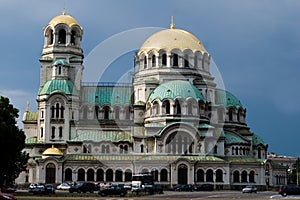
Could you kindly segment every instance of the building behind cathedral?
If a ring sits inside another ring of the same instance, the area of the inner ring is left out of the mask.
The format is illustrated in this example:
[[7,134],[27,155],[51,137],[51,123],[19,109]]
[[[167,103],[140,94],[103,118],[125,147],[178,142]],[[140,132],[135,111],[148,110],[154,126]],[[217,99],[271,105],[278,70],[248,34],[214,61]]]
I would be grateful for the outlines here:
[[268,145],[256,134],[251,131],[246,122],[246,108],[233,94],[217,87],[210,69],[210,55],[199,40],[189,32],[175,28],[173,23],[170,28],[155,33],[146,40],[134,57],[135,67],[131,84],[82,83],[84,55],[81,46],[83,29],[73,17],[64,13],[53,18],[44,28],[44,43],[40,61],[40,86],[37,96],[38,107],[36,112],[31,112],[28,107],[23,117],[24,129],[26,136],[26,150],[30,155],[27,170],[17,179],[17,183],[51,183],[55,184],[72,181],[84,181],[130,183],[132,174],[141,173],[152,173],[156,182],[170,186],[177,184],[197,184],[210,183],[219,188],[230,189],[252,184],[262,187],[282,185],[286,183],[286,168],[275,164],[267,158]]

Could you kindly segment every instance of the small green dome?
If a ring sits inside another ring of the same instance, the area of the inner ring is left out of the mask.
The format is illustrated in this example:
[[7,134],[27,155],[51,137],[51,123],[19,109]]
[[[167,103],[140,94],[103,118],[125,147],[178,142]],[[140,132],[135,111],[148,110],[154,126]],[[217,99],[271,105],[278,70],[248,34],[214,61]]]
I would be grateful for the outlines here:
[[227,108],[231,107],[235,107],[236,109],[243,108],[244,108],[239,99],[236,97],[231,93],[227,91],[220,89],[216,89],[215,92],[215,100],[216,104],[220,104],[226,106]]
[[47,82],[46,82],[44,86],[41,87],[38,93],[38,95],[49,95],[55,92],[63,93],[69,95],[77,95],[78,93],[74,85],[71,81],[67,80],[52,80]]
[[68,62],[67,61],[62,59],[57,59],[59,60],[55,60],[53,64],[53,66],[61,65],[66,66],[70,66]]
[[205,98],[204,98],[199,90],[193,85],[190,82],[186,81],[178,80],[174,80],[176,81],[169,81],[164,83],[155,88],[147,100],[151,102],[157,99],[161,101],[165,99],[170,99],[174,100],[180,98],[184,99],[191,98],[195,99],[197,101],[201,100],[205,102],[206,102]]

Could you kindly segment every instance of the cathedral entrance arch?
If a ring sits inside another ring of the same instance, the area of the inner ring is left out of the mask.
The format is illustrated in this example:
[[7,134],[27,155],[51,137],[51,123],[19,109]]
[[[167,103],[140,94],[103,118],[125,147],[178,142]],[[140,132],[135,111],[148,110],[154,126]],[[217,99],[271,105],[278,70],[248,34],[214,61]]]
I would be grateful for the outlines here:
[[178,184],[183,185],[188,183],[188,169],[187,165],[183,164],[180,164],[178,167],[178,172],[177,176]]
[[54,184],[56,179],[56,168],[54,164],[52,163],[50,163],[46,165],[46,178],[45,182],[48,183]]

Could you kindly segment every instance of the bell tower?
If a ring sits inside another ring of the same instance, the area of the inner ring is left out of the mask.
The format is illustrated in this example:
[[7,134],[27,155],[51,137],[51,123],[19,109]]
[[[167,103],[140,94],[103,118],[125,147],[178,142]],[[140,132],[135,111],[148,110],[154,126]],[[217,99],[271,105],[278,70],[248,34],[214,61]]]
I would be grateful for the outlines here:
[[84,56],[81,44],[83,29],[73,17],[69,15],[64,11],[62,14],[55,17],[44,27],[44,43],[40,60],[40,87],[37,98],[38,104],[38,140],[47,143],[64,143],[70,138],[72,121],[77,120],[79,115],[79,97],[81,86],[83,67],[83,60]]

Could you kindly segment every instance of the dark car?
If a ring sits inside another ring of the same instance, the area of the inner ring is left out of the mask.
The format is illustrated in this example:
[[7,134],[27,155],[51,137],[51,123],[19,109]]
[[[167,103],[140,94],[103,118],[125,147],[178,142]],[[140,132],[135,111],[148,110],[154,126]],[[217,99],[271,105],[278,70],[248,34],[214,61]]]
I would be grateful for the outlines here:
[[93,193],[95,191],[96,187],[94,183],[86,182],[80,182],[78,183],[74,183],[69,190],[70,193],[76,192],[78,193],[82,193],[80,192],[84,193],[88,192]]
[[4,193],[0,192],[0,200],[16,200],[15,196],[11,194]]
[[294,185],[287,185],[285,186],[281,186],[279,190],[279,194],[283,195],[281,196],[294,195],[300,195],[300,188],[298,186]]
[[176,186],[172,189],[175,191],[192,191],[190,192],[194,191],[194,189],[193,185],[189,184],[184,184],[186,185],[182,185]]
[[160,184],[154,184],[153,187],[153,193],[162,194],[163,194],[163,186]]
[[196,185],[194,186],[194,190],[199,191],[213,191],[214,189],[214,185],[210,184],[203,184],[201,185]]
[[55,189],[53,185],[49,184],[44,185],[40,184],[42,185],[37,185],[32,191],[33,194],[55,194]]
[[127,190],[123,187],[115,185],[113,185],[106,188],[102,189],[97,193],[102,196],[113,195],[118,195],[122,197],[126,195],[127,194]]

